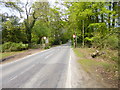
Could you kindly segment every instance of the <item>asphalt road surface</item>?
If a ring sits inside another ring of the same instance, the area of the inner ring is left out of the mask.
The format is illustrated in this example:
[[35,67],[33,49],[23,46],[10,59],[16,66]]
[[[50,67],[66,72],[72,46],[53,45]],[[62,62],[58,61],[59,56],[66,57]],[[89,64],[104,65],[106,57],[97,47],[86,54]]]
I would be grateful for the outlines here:
[[2,72],[2,76],[0,77],[0,81],[3,81],[1,82],[0,83],[2,88],[65,88],[66,86],[69,87],[68,82],[69,84],[68,75],[69,77],[68,72],[70,56],[70,44],[66,44],[56,47],[54,47],[50,49],[37,53],[33,55],[28,56],[19,60],[14,61],[6,64],[0,65],[0,71]]

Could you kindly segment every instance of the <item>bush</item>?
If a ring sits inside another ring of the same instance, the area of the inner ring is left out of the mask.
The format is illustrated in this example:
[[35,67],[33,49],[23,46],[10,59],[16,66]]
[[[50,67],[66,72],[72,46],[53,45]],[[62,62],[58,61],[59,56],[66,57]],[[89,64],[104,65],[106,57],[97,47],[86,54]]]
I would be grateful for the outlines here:
[[50,49],[50,46],[46,46],[45,49]]
[[13,51],[18,51],[28,49],[28,44],[23,44],[22,42],[20,43],[8,42],[7,42],[3,44],[2,47],[2,52]]
[[113,35],[109,37],[108,37],[105,42],[107,47],[111,48],[112,49],[118,49],[118,39],[117,35]]
[[40,44],[36,44],[32,43],[32,47],[30,48],[35,49],[41,48],[41,45]]
[[93,37],[92,46],[95,47],[99,48],[100,49],[105,48],[114,49],[118,49],[119,45],[118,47],[118,42],[119,40],[117,34],[114,34],[106,38],[104,37],[102,37],[98,35],[97,37]]

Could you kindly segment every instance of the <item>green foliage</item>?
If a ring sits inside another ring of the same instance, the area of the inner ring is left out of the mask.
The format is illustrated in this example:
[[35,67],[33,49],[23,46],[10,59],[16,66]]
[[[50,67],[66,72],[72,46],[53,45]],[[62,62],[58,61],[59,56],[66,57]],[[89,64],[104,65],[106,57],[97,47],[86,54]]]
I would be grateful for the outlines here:
[[[101,48],[106,47],[104,46],[108,43],[104,41],[107,41],[108,39],[109,43],[113,40],[109,41],[108,37],[111,33],[110,31],[114,28],[115,28],[114,26],[115,22],[115,18],[117,18],[117,10],[116,12],[115,8],[117,4],[118,3],[112,3],[110,4],[106,2],[77,2],[73,2],[71,3],[67,2],[66,1],[65,6],[69,7],[67,8],[69,9],[65,11],[67,11],[66,14],[69,15],[68,20],[68,31],[72,33],[71,35],[77,33],[79,42],[81,43],[82,42],[84,47],[84,42],[85,44],[85,45],[90,46]],[[113,45],[110,47],[108,48],[114,47],[117,45],[113,46]],[[111,4],[114,4],[114,6],[112,7]],[[110,9],[110,7],[113,8],[113,9],[114,10]],[[113,28],[111,28],[112,26]],[[106,8],[107,7],[109,8]]]
[[3,44],[2,47],[2,52],[11,51],[17,51],[24,50],[28,48],[28,44],[23,44],[22,42],[20,43],[8,42],[7,42]]
[[[111,1],[111,4],[107,2],[62,2],[62,4],[58,2],[56,6],[50,7],[50,6],[49,2],[35,2],[31,5],[28,1],[25,6],[24,4],[22,5],[21,6],[19,2],[2,2],[1,5],[5,5],[5,7],[18,11],[21,16],[23,11],[21,7],[27,7],[25,8],[26,12],[26,19],[24,19],[24,22],[19,23],[20,19],[16,16],[10,16],[7,14],[0,14],[2,18],[2,40],[3,38],[2,43],[9,42],[13,42],[17,43],[21,42],[29,44],[30,48],[35,47],[40,47],[36,45],[39,44],[43,44],[42,40],[44,36],[48,38],[49,38],[49,45],[53,45],[57,44],[66,43],[68,40],[73,39],[72,35],[75,34],[77,35],[77,39],[78,45],[85,45],[91,47],[91,46],[100,48],[104,48],[108,47],[113,49],[117,49],[118,45],[117,44],[118,40],[116,36],[110,36],[109,38],[109,34],[112,35],[110,31],[116,31],[115,29],[116,21],[118,17],[118,13],[117,9],[118,7],[118,3],[113,2],[113,4]],[[56,7],[60,5],[66,8],[63,10],[62,8]]]
[[108,37],[104,42],[106,45],[106,47],[108,47],[112,49],[118,49],[118,42],[119,40],[117,35],[112,35]]
[[107,28],[105,23],[91,23],[93,24],[89,24],[88,28],[89,28],[91,34],[93,31],[94,34],[99,33],[104,36],[107,32]]
[[92,42],[94,39],[94,37],[91,38],[87,37],[86,36],[85,40],[88,41]]
[[50,49],[50,46],[46,46],[45,49]]
[[32,43],[32,47],[30,48],[34,49],[38,49],[42,47],[41,46],[40,44]]
[[17,42],[22,42],[26,41],[25,31],[23,27],[21,26],[23,25],[16,25],[15,26],[14,21],[11,21],[9,20],[5,22],[2,24],[3,29],[2,27],[3,31],[2,29],[2,40],[3,44],[5,42],[14,42],[19,43]]
[[36,21],[35,26],[33,28],[33,32],[35,32],[35,33],[38,37],[49,36],[50,36],[50,30],[47,26],[47,25],[44,24],[46,23],[41,23],[41,21]]
[[42,43],[42,39],[45,35],[45,37],[50,37],[51,35],[51,30],[52,29],[48,28],[47,24],[39,20],[38,22],[37,20],[32,30],[32,34],[34,38],[32,38],[32,42],[33,40],[35,44],[35,42],[39,44]]

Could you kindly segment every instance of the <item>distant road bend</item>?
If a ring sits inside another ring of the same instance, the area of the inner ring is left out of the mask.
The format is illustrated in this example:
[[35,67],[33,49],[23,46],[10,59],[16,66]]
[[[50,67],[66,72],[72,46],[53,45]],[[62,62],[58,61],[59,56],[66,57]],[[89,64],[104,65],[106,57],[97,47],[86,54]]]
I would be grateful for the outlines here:
[[2,72],[2,76],[0,78],[0,83],[2,86],[2,88],[65,88],[68,80],[68,72],[70,56],[70,43],[68,43],[60,46],[54,47],[50,49],[43,51],[33,55],[28,56],[22,59],[14,61],[13,62],[1,65],[0,66],[1,67],[0,70]]

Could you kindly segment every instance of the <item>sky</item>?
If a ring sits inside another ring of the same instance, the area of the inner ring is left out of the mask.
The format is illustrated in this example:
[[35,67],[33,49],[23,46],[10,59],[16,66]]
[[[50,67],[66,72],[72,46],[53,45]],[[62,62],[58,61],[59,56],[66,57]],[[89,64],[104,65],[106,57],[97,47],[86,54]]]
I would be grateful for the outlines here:
[[[13,9],[9,9],[4,7],[5,6],[0,5],[0,14],[4,14],[3,13],[7,12],[9,16],[14,15],[15,15],[19,17],[20,17],[19,11],[18,13],[15,9],[13,12]],[[51,6],[54,6],[55,5],[55,1],[62,1],[60,0],[49,0]],[[36,1],[41,2],[45,1],[46,2],[48,0],[28,0],[30,3],[31,1],[31,4]],[[7,2],[8,1],[16,2],[16,0],[0,0],[1,1]],[[23,17],[20,21],[20,23],[21,21],[22,23],[25,17],[24,16],[27,16],[23,14],[23,16],[24,18]],[[25,2],[26,4],[27,0],[19,0],[22,1],[24,4]],[[0,32],[1,30],[1,24],[0,26]],[[0,21],[0,23],[1,23],[1,22]]]
[[[15,9],[13,12],[13,9],[9,9],[4,7],[5,6],[0,5],[0,13],[2,14],[6,12],[9,14],[7,15],[15,15],[19,17],[20,17],[19,11],[18,13]],[[48,0],[20,0],[21,2],[26,3],[28,1],[29,1],[30,5],[31,4],[36,1],[41,2],[45,1],[46,3],[47,1]],[[49,0],[51,6],[54,6],[55,5],[55,1],[60,1],[58,0]],[[9,1],[15,2],[17,0],[11,0]],[[25,19],[24,18],[19,21],[21,22]],[[7,1],[9,0],[5,0],[3,1]],[[27,15],[23,15],[23,17],[25,16]],[[23,7],[23,9],[24,9],[24,8]]]
[[[0,5],[0,13],[10,12],[9,11],[12,13],[9,13],[10,14],[14,14],[12,12],[11,9],[8,9]],[[41,1],[42,2],[47,0],[19,0],[24,3],[26,3],[28,1],[32,4],[33,2],[37,1]],[[53,5],[54,5],[55,0],[49,0],[50,4]],[[9,1],[13,1],[13,2],[17,0],[11,0]],[[3,1],[7,1],[9,0],[5,0]],[[16,12],[15,11],[15,13],[16,13]]]
[[[24,3],[26,3],[28,1],[32,3],[36,1],[41,2],[45,2],[49,1],[51,6],[54,6],[55,5],[55,1],[62,2],[63,1],[76,2],[80,2],[85,1],[83,2],[94,1],[105,1],[103,0],[19,0],[22,1]],[[13,15],[14,14],[13,10],[10,10],[9,8],[9,10],[5,8],[0,5],[0,13],[9,12],[11,12],[9,14]],[[120,0],[105,0],[108,1],[120,1]],[[17,0],[11,0],[9,0],[14,2]],[[3,0],[4,1],[10,1],[8,0]],[[61,8],[63,7],[59,6],[57,7],[61,7]],[[15,13],[17,14],[16,10]],[[0,1],[3,1],[1,0]]]
[[[19,13],[17,11],[14,11],[12,9],[8,9],[0,5],[0,13],[4,13],[7,12],[9,15],[16,15],[16,16],[20,17]],[[55,1],[59,2],[59,3],[66,0],[48,0],[49,1],[51,6],[56,6]],[[28,0],[29,2],[31,2],[31,4],[36,1],[41,2],[45,1],[46,2],[47,0]],[[57,7],[60,7],[62,11],[62,9],[65,9],[63,6],[59,6],[58,4]],[[26,3],[27,2],[27,0],[19,0],[22,1],[23,3]],[[20,20],[20,22],[23,22],[23,21],[25,17],[23,19]],[[68,1],[76,1],[76,0],[68,0]],[[13,2],[17,0],[10,0],[10,1],[13,1]],[[4,1],[8,1],[8,0],[4,0]],[[23,14],[23,16],[27,16]],[[119,2],[120,0],[118,0]],[[77,0],[80,1],[80,0]],[[1,0],[0,0],[1,1]],[[82,0],[81,0],[82,1]],[[86,1],[86,0],[85,0]],[[97,0],[98,1],[98,0]]]

